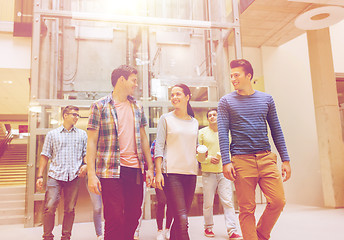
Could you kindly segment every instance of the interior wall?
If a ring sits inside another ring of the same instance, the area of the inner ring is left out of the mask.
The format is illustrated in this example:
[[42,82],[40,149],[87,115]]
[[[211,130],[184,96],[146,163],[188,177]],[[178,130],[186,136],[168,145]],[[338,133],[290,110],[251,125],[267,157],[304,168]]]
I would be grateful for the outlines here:
[[342,21],[331,27],[330,26],[330,31],[332,50],[334,66],[334,69],[336,73],[344,73],[344,20],[342,20]]
[[[291,160],[292,172],[292,176],[290,180],[284,184],[288,203],[318,206],[323,206],[321,177],[320,172],[320,163],[318,155],[318,149],[313,98],[308,55],[306,36],[301,36],[280,47],[243,48],[243,57],[251,62],[254,69],[254,75],[253,80],[263,81],[263,89],[254,88],[258,90],[263,90],[273,96]],[[272,140],[271,141],[272,151],[277,152]]]
[[277,48],[273,47],[265,47],[261,48],[266,91],[271,94],[274,98],[291,160],[292,174],[291,179],[285,183],[286,194],[288,203],[300,204],[318,206],[323,206],[322,186],[320,168],[320,162],[318,154],[318,147],[311,78],[306,35],[305,34]]
[[1,55],[0,60],[0,68],[11,68],[26,69],[30,69],[31,65],[31,38],[17,37],[13,37],[11,33],[0,33],[0,51]]

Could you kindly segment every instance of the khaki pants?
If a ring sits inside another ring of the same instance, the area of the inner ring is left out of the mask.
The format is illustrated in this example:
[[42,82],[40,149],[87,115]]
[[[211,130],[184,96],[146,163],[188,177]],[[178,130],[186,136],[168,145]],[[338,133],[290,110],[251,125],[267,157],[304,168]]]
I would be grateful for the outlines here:
[[[236,177],[235,184],[239,208],[239,220],[244,240],[266,240],[270,238],[270,234],[282,211],[285,204],[285,199],[281,174],[277,167],[277,155],[269,151],[263,151],[255,154],[241,155],[236,155],[232,157],[232,162],[237,175]],[[254,214],[256,206],[255,197],[255,191],[257,183],[258,183],[267,200],[267,205],[257,225]]]

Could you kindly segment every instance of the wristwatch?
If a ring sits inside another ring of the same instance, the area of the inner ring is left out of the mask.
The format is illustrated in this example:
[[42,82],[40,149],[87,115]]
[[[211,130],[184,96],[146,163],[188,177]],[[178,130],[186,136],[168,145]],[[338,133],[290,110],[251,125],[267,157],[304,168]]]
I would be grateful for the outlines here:
[[39,179],[43,179],[43,176],[39,176],[38,175],[37,180]]

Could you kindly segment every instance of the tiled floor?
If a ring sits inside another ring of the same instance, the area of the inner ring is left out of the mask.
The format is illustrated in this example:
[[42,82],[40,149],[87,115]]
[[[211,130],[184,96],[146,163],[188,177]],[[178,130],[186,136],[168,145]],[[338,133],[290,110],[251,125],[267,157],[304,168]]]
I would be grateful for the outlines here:
[[[287,205],[272,233],[271,240],[344,240],[344,209],[329,209],[296,205]],[[41,239],[42,231],[42,227],[30,228],[23,228],[23,226],[13,225],[11,226],[0,226],[0,239],[9,240],[37,240]],[[72,236],[72,240],[95,240],[93,223],[78,223],[74,225]],[[203,234],[203,217],[190,217],[190,238],[194,240],[199,240],[208,239]],[[151,240],[155,239],[156,231],[156,225],[155,220],[143,220],[140,235],[140,240]],[[216,235],[214,239],[227,239],[223,217],[221,214],[214,217],[215,224],[214,231]],[[61,230],[61,226],[54,228],[54,233],[59,240]],[[265,205],[257,205],[257,217],[261,214]]]

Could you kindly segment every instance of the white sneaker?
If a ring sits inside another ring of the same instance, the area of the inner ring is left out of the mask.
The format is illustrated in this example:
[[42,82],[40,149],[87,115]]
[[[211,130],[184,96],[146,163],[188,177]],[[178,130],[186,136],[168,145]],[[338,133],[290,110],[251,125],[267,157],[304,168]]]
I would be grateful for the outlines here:
[[165,239],[169,240],[170,238],[170,229],[165,229]]
[[103,235],[99,235],[101,236],[97,236],[97,240],[104,240],[104,239]]
[[157,238],[155,239],[160,240],[165,240],[164,236],[164,232],[162,230],[158,230],[157,234]]

